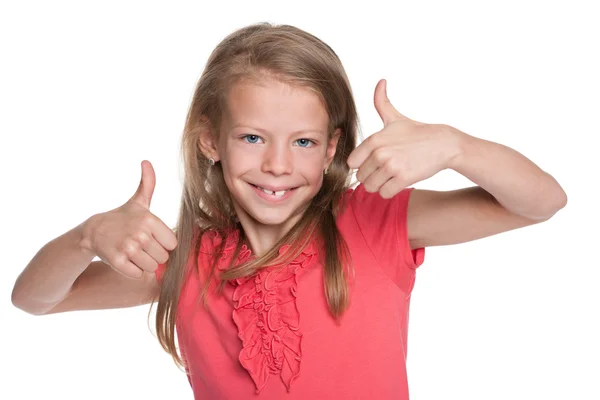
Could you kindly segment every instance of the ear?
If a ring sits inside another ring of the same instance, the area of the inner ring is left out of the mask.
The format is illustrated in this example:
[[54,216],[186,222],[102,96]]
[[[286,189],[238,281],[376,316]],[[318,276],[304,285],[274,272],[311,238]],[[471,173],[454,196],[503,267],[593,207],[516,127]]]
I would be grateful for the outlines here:
[[324,168],[325,168],[329,167],[335,155],[337,147],[337,144],[341,134],[341,130],[339,127],[333,134],[329,141],[326,152],[326,156]]
[[216,162],[220,160],[218,153],[217,146],[217,141],[215,133],[211,123],[204,115],[200,119],[200,124],[201,128],[198,140],[198,146],[200,150],[204,155],[208,159],[212,158]]

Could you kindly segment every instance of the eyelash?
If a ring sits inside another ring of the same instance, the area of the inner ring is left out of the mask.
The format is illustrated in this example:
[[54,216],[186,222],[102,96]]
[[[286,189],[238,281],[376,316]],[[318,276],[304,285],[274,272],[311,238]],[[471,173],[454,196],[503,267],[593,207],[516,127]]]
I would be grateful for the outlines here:
[[[309,142],[309,145],[305,146],[298,146],[306,148],[314,146],[316,144],[313,140],[305,138],[300,138],[295,141],[297,142],[301,140],[305,140]],[[251,144],[256,144],[256,142],[249,142],[246,140],[250,137],[255,137],[260,139],[261,138],[257,135],[250,134],[242,136],[242,140],[246,141],[246,143]]]

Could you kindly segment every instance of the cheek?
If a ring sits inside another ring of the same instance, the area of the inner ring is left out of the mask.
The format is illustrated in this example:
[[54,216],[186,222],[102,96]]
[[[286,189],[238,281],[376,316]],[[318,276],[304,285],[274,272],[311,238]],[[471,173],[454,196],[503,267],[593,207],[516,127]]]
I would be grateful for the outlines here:
[[256,168],[260,163],[260,155],[255,151],[249,151],[249,149],[241,149],[237,146],[232,146],[225,150],[222,162],[224,173],[228,175],[235,175],[246,172],[251,169]]
[[322,179],[324,154],[321,152],[316,152],[313,154],[301,154],[296,161],[295,165],[297,170],[308,180],[314,183],[319,181]]

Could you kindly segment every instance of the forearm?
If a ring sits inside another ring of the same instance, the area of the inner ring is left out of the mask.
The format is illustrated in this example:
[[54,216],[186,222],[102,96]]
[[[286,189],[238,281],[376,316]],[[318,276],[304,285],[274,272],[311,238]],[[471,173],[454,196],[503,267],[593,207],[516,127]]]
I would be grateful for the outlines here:
[[543,220],[549,218],[567,203],[567,196],[556,180],[524,156],[515,150],[503,145],[471,136],[450,126],[447,134],[451,134],[456,151],[455,155],[450,159],[448,167],[463,175],[488,192],[504,207],[513,213],[537,220]]
[[94,254],[81,246],[82,236],[87,221],[51,241],[42,247],[32,259],[16,280],[12,294],[12,301],[15,306],[28,312],[35,314],[43,312],[45,308],[50,308],[62,300],[68,295],[75,280],[87,267],[94,258]]

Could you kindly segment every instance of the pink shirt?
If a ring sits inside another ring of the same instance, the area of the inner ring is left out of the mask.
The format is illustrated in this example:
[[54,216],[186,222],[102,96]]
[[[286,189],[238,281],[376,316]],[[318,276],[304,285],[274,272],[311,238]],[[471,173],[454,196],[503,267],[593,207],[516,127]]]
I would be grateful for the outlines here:
[[[276,399],[396,399],[405,400],[409,398],[406,368],[407,336],[410,296],[415,280],[416,269],[423,262],[424,249],[410,250],[406,228],[407,206],[412,188],[405,189],[392,199],[384,199],[377,193],[367,193],[361,184],[355,190],[350,189],[345,193],[343,202],[347,205],[338,216],[337,224],[350,249],[355,271],[355,278],[350,287],[351,303],[338,325],[330,315],[324,294],[322,268],[315,251],[316,245],[310,245],[285,269],[278,271],[272,267],[262,270],[255,276],[227,284],[221,297],[212,290],[208,298],[208,310],[197,304],[197,296],[208,273],[208,256],[219,242],[214,235],[204,235],[198,260],[199,274],[189,274],[182,290],[176,327],[181,355],[188,361],[189,379],[196,399],[235,399],[258,398],[265,400]],[[218,267],[225,268],[235,246],[235,234],[227,240],[225,257]],[[253,255],[245,246],[238,259],[242,261]],[[156,278],[162,277],[165,265],[160,265]]]

